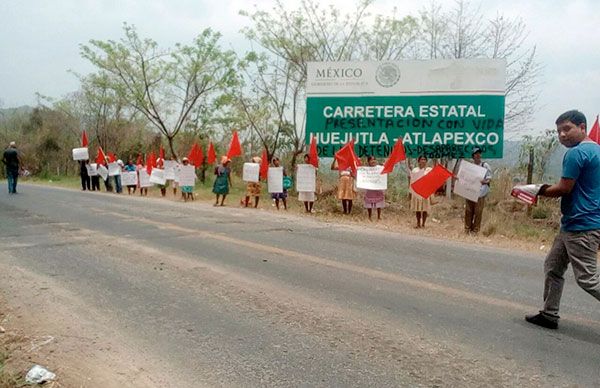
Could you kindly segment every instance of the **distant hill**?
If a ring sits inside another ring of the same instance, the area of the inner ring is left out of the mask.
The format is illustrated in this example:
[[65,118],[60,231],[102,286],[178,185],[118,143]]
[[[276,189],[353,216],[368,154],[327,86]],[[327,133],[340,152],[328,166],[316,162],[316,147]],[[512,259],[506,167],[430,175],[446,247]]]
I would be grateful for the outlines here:
[[[494,168],[503,167],[511,168],[517,166],[519,159],[519,155],[522,143],[522,141],[509,140],[504,142],[504,158],[497,160],[493,160],[492,163]],[[549,181],[555,180],[559,178],[561,174],[562,165],[562,161],[566,148],[560,144],[551,156],[545,172],[545,178]]]
[[9,118],[14,115],[28,114],[32,112],[34,108],[30,106],[24,105],[26,106],[22,106],[13,108],[0,108],[0,118],[6,119]]

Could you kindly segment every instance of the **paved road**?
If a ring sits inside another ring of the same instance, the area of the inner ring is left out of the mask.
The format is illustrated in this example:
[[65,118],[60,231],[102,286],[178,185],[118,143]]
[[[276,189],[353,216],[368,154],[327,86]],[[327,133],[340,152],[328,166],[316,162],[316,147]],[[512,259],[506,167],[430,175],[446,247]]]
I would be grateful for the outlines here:
[[536,311],[540,302],[543,257],[490,248],[370,230],[367,226],[351,226],[327,223],[287,214],[234,208],[216,208],[204,203],[183,204],[163,200],[80,192],[22,184],[20,195],[8,196],[4,191],[0,196],[0,264],[50,278],[110,321],[112,331],[144,351],[139,357],[158,358],[165,368],[143,372],[160,375],[162,381],[211,386],[558,386],[600,386],[600,304],[579,289],[569,273],[563,301],[563,319],[558,332],[537,328],[524,322],[523,314]]

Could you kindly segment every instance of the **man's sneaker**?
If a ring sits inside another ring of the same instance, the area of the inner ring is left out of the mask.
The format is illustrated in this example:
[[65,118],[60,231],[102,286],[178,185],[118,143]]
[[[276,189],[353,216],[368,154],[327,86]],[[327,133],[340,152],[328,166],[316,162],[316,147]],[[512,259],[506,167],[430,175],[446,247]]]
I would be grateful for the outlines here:
[[526,321],[539,326],[550,329],[557,329],[558,327],[558,322],[550,319],[545,316],[541,313],[534,315],[526,315],[525,319]]

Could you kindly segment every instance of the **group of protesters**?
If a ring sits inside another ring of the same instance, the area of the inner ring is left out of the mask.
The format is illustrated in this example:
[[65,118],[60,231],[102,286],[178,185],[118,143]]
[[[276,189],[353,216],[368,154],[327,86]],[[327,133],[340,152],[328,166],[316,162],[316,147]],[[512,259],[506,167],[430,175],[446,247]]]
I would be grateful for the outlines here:
[[[466,200],[465,211],[465,232],[469,234],[477,234],[481,227],[482,215],[485,204],[485,198],[489,194],[492,171],[488,163],[481,160],[482,148],[475,147],[472,151],[473,163],[486,169],[485,179],[481,181],[481,189],[478,201]],[[356,171],[348,167],[340,169],[335,158],[330,170],[337,170],[339,174],[336,195],[341,204],[343,214],[351,214],[354,203],[359,196],[356,186]],[[215,196],[214,206],[224,206],[232,184],[231,158],[224,155],[214,170],[215,177],[212,191]],[[386,205],[385,190],[365,189],[363,197],[363,205],[367,212],[368,219],[372,220],[375,213],[378,221],[382,219],[382,212]],[[410,209],[415,215],[416,223],[415,228],[425,228],[428,217],[431,213],[431,197],[425,198],[410,188]],[[288,210],[288,192],[292,185],[291,175],[284,166],[282,191],[269,193],[274,207]],[[101,175],[89,173],[89,160],[80,161],[80,171],[82,190],[99,191]],[[247,182],[245,195],[241,201],[241,206],[258,208],[262,191],[260,180]],[[426,156],[422,155],[417,158],[417,165],[410,170],[409,181],[414,181],[429,173],[432,169]],[[122,173],[146,171],[148,167],[142,163],[143,158],[139,157],[135,164],[130,157],[125,164],[119,159],[115,161]],[[315,213],[316,190],[312,191],[298,191],[298,200],[303,203],[305,213]],[[120,173],[103,178],[105,190],[109,192],[123,193]],[[178,194],[178,179],[172,179],[158,185],[162,197],[166,196],[168,185],[172,188],[173,196]],[[138,174],[137,185],[126,185],[128,195],[135,194],[138,190],[141,196],[148,195],[148,187],[141,186]],[[181,198],[185,201],[194,199],[193,186],[181,186]],[[375,156],[369,156],[366,163],[371,168],[379,165]],[[281,160],[277,157],[271,157],[270,166],[281,167]],[[252,163],[262,164],[262,157],[255,156],[250,159]],[[164,159],[158,158],[155,164],[158,168],[164,168]],[[183,157],[180,164],[186,166],[190,163],[188,157]],[[310,165],[310,156],[305,154],[303,163]],[[107,158],[102,164],[107,167],[110,162]]]

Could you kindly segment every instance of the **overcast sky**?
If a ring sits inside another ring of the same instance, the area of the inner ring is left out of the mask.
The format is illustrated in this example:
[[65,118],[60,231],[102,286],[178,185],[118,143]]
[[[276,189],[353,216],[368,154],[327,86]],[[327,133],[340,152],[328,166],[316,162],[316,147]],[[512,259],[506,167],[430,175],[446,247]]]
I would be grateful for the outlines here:
[[[119,39],[122,35],[122,23],[127,22],[136,26],[141,36],[154,38],[162,45],[169,46],[177,42],[188,43],[204,28],[210,27],[223,33],[222,43],[230,48],[244,50],[250,46],[238,31],[249,22],[237,13],[242,9],[252,9],[254,5],[262,9],[270,9],[272,0],[118,0],[0,0],[0,107],[12,107],[36,104],[35,92],[58,98],[78,88],[78,82],[68,69],[84,74],[93,71],[92,67],[79,56],[79,45],[93,39]],[[587,115],[590,125],[600,111],[600,0],[483,0],[471,2],[480,5],[483,12],[489,15],[502,14],[523,19],[530,30],[529,44],[538,46],[538,59],[544,67],[539,86],[540,96],[533,128],[552,128],[557,115],[568,109],[577,108]],[[371,10],[372,13],[388,12],[396,5],[400,16],[407,14],[415,15],[425,2],[420,0],[379,0]],[[350,1],[334,0],[335,4],[340,8],[349,7]],[[439,0],[439,4],[453,4],[453,0]]]

